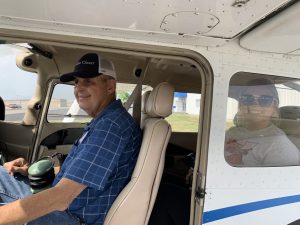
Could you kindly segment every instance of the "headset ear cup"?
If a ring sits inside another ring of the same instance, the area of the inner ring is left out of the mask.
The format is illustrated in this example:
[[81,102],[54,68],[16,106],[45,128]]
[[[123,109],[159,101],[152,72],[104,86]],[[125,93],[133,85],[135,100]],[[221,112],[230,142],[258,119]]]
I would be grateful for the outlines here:
[[51,169],[44,174],[43,174],[39,176],[33,176],[29,175],[28,177],[30,182],[30,186],[33,188],[43,188],[51,184],[52,184],[53,181],[55,177],[54,170],[53,166]]
[[38,181],[31,181],[30,184],[31,188],[38,189],[43,188],[51,184],[52,183],[47,180],[43,180],[41,181],[36,182]]
[[46,165],[48,166],[44,166],[43,163],[39,163],[42,161],[37,161],[36,163],[32,164],[31,169],[29,167],[29,174],[28,176],[31,188],[36,193],[35,189],[41,189],[46,188],[46,187],[51,185],[55,177],[54,168],[54,163],[51,162]]

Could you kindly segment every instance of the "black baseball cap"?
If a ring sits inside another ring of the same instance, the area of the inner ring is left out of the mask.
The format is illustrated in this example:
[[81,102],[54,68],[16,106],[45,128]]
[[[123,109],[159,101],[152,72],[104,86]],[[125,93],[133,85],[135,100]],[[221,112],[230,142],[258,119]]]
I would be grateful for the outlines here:
[[101,58],[101,56],[95,53],[89,53],[84,55],[79,59],[79,60],[74,69],[74,72],[68,73],[61,76],[60,79],[63,82],[67,82],[72,81],[76,78],[74,77],[87,78],[92,78],[103,74],[106,75],[110,76],[116,79],[116,75],[113,63],[107,59]]

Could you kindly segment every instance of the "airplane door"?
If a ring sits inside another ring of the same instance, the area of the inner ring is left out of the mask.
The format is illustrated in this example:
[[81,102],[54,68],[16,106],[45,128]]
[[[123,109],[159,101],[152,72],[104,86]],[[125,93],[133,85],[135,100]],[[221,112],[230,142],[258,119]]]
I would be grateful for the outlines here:
[[[236,224],[251,225],[262,225],[269,224],[280,225],[297,224],[300,217],[299,213],[300,201],[300,181],[299,177],[300,169],[299,165],[300,161],[300,127],[299,122],[300,114],[299,87],[300,81],[292,78],[287,78],[262,74],[252,74],[240,72],[231,77],[227,102],[227,112],[224,133],[221,111],[216,109],[216,105],[221,103],[222,99],[216,101],[212,111],[212,121],[205,187],[205,193],[199,189],[201,180],[198,181],[199,192],[195,194],[200,196],[199,205],[204,204],[202,217],[197,219],[202,220],[202,224],[215,225],[230,225]],[[205,196],[205,200],[201,200],[201,194]]]

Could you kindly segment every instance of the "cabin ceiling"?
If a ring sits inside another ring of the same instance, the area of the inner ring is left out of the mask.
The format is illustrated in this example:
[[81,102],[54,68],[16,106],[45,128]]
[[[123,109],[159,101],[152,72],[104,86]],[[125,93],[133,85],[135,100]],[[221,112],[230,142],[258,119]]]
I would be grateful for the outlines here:
[[116,1],[94,0],[76,1],[78,0],[29,0],[25,1],[13,0],[1,0],[0,15],[0,28],[19,29],[30,31],[40,31],[48,33],[66,34],[75,36],[102,37],[114,37],[128,39],[156,41],[171,43],[189,44],[205,46],[218,46],[226,43],[226,41],[235,38],[255,25],[273,13],[282,8],[294,0],[168,0],[164,1],[158,0],[124,0]]
[[[176,91],[182,92],[201,93],[201,85],[202,85],[200,72],[195,65],[181,59],[172,59],[157,57],[151,57],[149,63],[148,69],[143,80],[143,84],[153,87],[162,82],[166,81],[173,85]],[[117,53],[93,51],[93,52],[97,52],[102,56],[110,60],[114,63],[117,75],[118,82],[136,84],[139,80],[135,75],[136,68],[145,70],[147,56],[134,55],[123,53]],[[41,44],[35,44],[38,48],[52,53],[60,75],[74,70],[74,66],[80,57],[84,54],[91,51],[87,50],[57,46]]]

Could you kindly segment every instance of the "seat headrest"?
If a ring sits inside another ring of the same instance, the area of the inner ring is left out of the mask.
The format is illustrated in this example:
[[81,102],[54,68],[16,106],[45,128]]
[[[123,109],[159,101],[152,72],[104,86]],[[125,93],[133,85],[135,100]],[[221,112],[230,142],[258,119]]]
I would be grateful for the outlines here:
[[298,106],[283,106],[285,107],[280,107],[280,116],[281,118],[290,119],[299,119],[300,117],[300,107]]
[[300,126],[299,122],[300,116],[300,107],[298,106],[282,106],[284,107],[280,107],[279,112],[280,110],[280,121],[279,128],[283,130],[289,137],[294,136],[295,136],[298,138],[300,134]]
[[169,116],[172,112],[173,101],[174,97],[174,89],[169,83],[165,82],[158,84],[151,92],[146,103],[146,113],[151,117],[165,117]]
[[141,112],[146,113],[146,103],[148,100],[149,96],[151,92],[152,91],[145,91],[147,92],[143,93],[141,101]]

